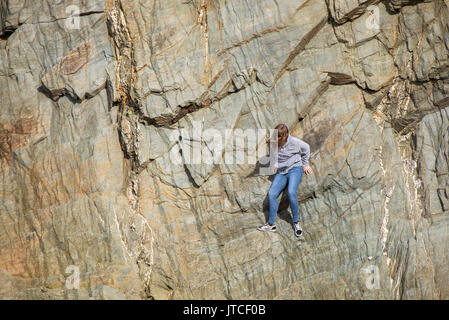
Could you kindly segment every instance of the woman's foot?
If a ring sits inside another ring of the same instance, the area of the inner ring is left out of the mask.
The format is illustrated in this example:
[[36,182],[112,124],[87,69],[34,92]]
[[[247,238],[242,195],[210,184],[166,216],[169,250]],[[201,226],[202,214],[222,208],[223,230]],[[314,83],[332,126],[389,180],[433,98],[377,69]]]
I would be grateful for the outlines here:
[[292,225],[294,225],[294,228],[295,236],[298,237],[302,234],[302,229],[299,223],[300,222],[296,222]]
[[269,231],[273,232],[277,230],[276,225],[271,225],[268,223],[265,224],[257,228],[258,230],[263,231]]

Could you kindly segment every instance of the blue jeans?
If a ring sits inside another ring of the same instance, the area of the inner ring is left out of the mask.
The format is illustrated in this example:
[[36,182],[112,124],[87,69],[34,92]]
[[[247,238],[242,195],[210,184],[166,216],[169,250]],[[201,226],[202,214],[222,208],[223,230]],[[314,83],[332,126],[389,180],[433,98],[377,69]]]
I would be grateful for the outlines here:
[[293,217],[293,222],[299,222],[298,209],[298,201],[296,193],[298,187],[302,179],[303,174],[303,170],[302,166],[298,166],[290,169],[286,174],[276,173],[273,181],[268,193],[269,205],[269,213],[268,224],[274,224],[277,213],[278,207],[278,196],[288,183],[288,197]]

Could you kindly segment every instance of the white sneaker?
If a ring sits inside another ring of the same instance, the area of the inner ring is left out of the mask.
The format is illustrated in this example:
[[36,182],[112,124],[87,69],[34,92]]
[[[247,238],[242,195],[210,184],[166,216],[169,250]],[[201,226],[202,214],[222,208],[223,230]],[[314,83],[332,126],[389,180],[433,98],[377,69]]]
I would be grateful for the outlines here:
[[300,222],[296,222],[295,224],[294,222],[294,228],[295,236],[298,237],[303,233],[301,232],[303,232],[301,227],[299,223]]
[[273,232],[277,230],[276,225],[270,225],[267,223],[257,228],[258,230],[263,231],[269,231]]

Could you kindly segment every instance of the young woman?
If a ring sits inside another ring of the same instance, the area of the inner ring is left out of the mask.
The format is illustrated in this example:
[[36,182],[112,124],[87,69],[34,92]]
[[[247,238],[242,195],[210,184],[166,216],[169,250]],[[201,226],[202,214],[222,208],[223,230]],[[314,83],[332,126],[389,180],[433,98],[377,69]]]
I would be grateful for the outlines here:
[[[269,215],[267,223],[258,228],[258,230],[265,231],[276,231],[275,219],[277,214],[278,206],[278,196],[287,184],[289,202],[293,217],[293,224],[296,237],[303,233],[299,223],[297,189],[302,179],[303,173],[311,174],[312,170],[308,163],[310,155],[310,148],[308,144],[297,138],[289,135],[288,127],[284,124],[278,124],[275,128],[277,131],[277,144],[278,142],[276,173],[273,181],[268,193],[269,205]],[[271,142],[268,139],[267,143]]]

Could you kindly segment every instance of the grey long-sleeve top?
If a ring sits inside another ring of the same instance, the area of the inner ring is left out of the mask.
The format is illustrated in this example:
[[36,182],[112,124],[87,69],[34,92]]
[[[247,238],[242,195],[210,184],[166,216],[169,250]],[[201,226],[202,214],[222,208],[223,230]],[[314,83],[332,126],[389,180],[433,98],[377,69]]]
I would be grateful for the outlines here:
[[278,150],[278,154],[276,167],[279,169],[276,171],[282,174],[286,174],[291,168],[299,166],[308,166],[308,163],[310,155],[310,145],[303,141],[298,138],[294,137],[289,134],[286,141],[285,145]]

